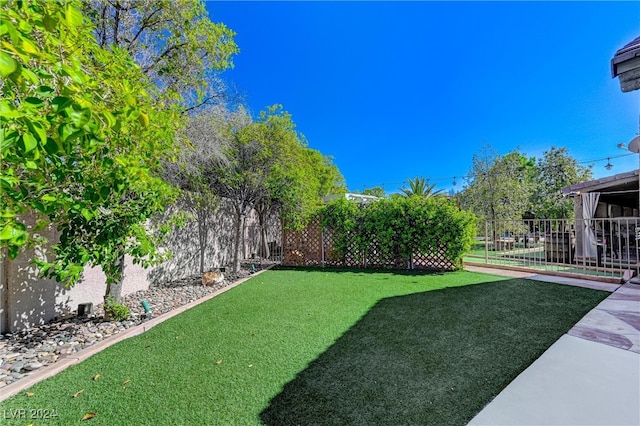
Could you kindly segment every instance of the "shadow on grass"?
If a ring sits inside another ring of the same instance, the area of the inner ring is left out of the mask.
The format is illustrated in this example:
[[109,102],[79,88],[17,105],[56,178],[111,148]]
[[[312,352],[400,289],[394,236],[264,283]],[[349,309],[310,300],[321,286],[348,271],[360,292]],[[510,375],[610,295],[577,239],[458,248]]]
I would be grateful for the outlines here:
[[521,279],[514,279],[472,286],[452,288],[384,299],[380,301],[358,322],[284,388],[260,415],[260,420],[267,425],[309,424],[320,425],[405,424],[464,425],[509,383],[587,312],[606,296],[604,292]]

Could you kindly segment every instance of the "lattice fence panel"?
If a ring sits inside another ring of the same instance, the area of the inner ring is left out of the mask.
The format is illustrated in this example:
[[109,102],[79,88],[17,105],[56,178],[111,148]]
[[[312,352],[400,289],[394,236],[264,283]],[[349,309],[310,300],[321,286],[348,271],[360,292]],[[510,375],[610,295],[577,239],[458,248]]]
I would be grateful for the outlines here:
[[[438,241],[433,245],[438,248],[425,253],[416,251],[411,258],[403,258],[396,249],[393,253],[384,252],[374,239],[364,251],[356,245],[356,234],[347,235],[347,251],[341,255],[335,247],[338,236],[334,234],[332,230],[322,228],[320,219],[316,219],[306,228],[300,231],[284,231],[284,252],[283,265],[296,266],[320,266],[354,268],[375,268],[449,270],[457,269],[455,263],[446,257],[446,247]],[[418,241],[414,246],[419,246]]]
[[322,266],[323,262],[321,224],[319,219],[316,219],[305,228],[299,231],[293,230],[285,230],[283,237],[284,254],[282,264],[290,266]]

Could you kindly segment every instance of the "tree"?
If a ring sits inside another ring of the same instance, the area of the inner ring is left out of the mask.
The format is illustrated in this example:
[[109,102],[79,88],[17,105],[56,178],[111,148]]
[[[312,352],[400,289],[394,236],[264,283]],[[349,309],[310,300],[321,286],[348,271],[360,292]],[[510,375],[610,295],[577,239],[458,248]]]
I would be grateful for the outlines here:
[[512,221],[521,220],[529,205],[529,201],[533,190],[533,183],[532,179],[535,162],[532,158],[528,158],[518,151],[513,151],[501,157],[494,149],[487,145],[480,153],[473,156],[473,164],[464,189],[458,195],[461,207],[469,210],[476,214],[479,218],[492,221]]
[[234,40],[235,33],[223,24],[211,22],[203,2],[199,0],[93,0],[85,3],[85,10],[95,25],[98,42],[102,48],[125,50],[136,61],[145,75],[159,87],[165,97],[181,104],[183,111],[191,111],[217,102],[223,95],[224,87],[217,73],[232,66],[232,56],[240,51]]
[[371,187],[373,188],[368,188],[363,190],[360,194],[374,196],[380,198],[386,198],[386,191],[381,187]]
[[223,152],[226,143],[224,133],[225,129],[229,124],[248,119],[243,109],[230,113],[224,105],[220,104],[214,107],[210,107],[196,115],[190,117],[183,131],[179,133],[179,137],[185,140],[184,147],[177,160],[166,165],[165,179],[182,190],[180,198],[181,205],[196,221],[198,228],[198,235],[200,258],[200,274],[205,272],[205,258],[212,215],[216,212],[219,206],[219,197],[214,188],[215,177],[213,173],[217,162],[225,162],[226,158]]
[[[3,78],[0,106],[1,192],[3,210],[0,220],[0,244],[8,249],[9,257],[15,257],[22,246],[43,242],[34,234],[48,223],[56,223],[61,241],[53,247],[54,260],[41,259],[37,262],[43,273],[66,285],[73,285],[80,277],[86,264],[101,266],[107,278],[108,291],[121,282],[124,253],[132,254],[134,261],[147,265],[162,258],[156,250],[157,236],[144,226],[147,219],[164,208],[175,196],[175,191],[158,176],[161,161],[174,153],[173,126],[175,111],[162,103],[154,93],[145,76],[125,52],[117,48],[107,51],[97,44],[92,29],[80,11],[81,2],[71,0],[64,2],[15,2],[1,6],[2,23],[0,29],[3,45],[0,55],[0,73]],[[31,233],[20,217],[27,212],[38,212],[41,219]]]
[[234,242],[233,271],[239,269],[242,234],[246,217],[252,208],[256,210],[261,227],[261,255],[268,256],[265,231],[265,219],[268,214],[277,210],[287,226],[300,226],[314,209],[319,208],[320,196],[330,192],[343,186],[343,178],[331,160],[320,153],[307,147],[303,137],[298,134],[290,114],[283,110],[282,105],[274,105],[261,112],[258,118],[254,121],[247,120],[228,125],[227,137],[223,149],[225,159],[219,159],[211,166],[212,186],[219,196],[230,199],[234,210]]
[[542,158],[538,160],[536,171],[535,188],[532,198],[532,210],[536,212],[537,217],[542,217],[548,219],[562,219],[573,218],[574,213],[573,206],[573,200],[562,195],[562,188],[571,185],[592,179],[591,166],[587,167],[580,166],[576,160],[570,156],[567,148],[557,148],[553,146],[549,150],[544,152]]
[[412,179],[411,178],[407,179],[407,186],[400,188],[403,194],[408,197],[413,196],[420,196],[425,198],[429,198],[436,195],[440,194],[442,190],[435,191],[436,184],[429,184],[429,181],[423,177],[416,177]]

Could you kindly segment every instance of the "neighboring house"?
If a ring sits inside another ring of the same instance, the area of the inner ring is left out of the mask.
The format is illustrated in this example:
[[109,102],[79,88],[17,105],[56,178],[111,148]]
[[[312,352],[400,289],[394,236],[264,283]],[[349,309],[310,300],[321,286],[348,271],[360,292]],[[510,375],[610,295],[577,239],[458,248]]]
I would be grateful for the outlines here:
[[628,249],[636,246],[636,240],[635,235],[638,230],[639,212],[639,169],[598,179],[572,185],[562,189],[563,195],[574,197],[574,210],[576,222],[576,257],[595,257],[598,243],[598,236],[614,235],[622,239],[617,242],[623,245]]
[[635,90],[640,89],[640,37],[638,37],[617,51],[611,61],[612,77],[614,78],[618,77],[620,82],[622,92],[629,92]]
[[[80,282],[73,287],[67,289],[53,280],[40,278],[36,267],[31,264],[31,260],[36,254],[34,250],[28,250],[13,260],[6,258],[0,260],[0,333],[13,332],[29,328],[68,314],[74,314],[81,303],[92,303],[96,305],[102,303],[106,288],[105,277],[100,268],[87,268]],[[197,222],[191,221],[184,227],[170,235],[165,248],[172,253],[172,257],[160,265],[147,269],[133,263],[130,258],[126,256],[122,292],[123,296],[147,289],[151,286],[176,280],[199,274],[199,258],[200,254]],[[218,212],[211,217],[205,261],[205,271],[230,264],[232,259],[233,223],[231,208],[223,202]],[[252,212],[246,220],[244,232],[244,249],[243,258],[250,258],[257,253],[260,242],[260,230],[256,213]],[[267,219],[267,240],[280,245],[282,234],[279,217],[273,216]],[[59,236],[54,226],[40,233],[52,243],[56,242]]]
[[334,194],[323,197],[323,200],[327,203],[339,198],[344,198],[350,201],[355,202],[359,204],[367,204],[373,201],[376,201],[380,199],[379,197],[354,193],[347,193],[343,194]]

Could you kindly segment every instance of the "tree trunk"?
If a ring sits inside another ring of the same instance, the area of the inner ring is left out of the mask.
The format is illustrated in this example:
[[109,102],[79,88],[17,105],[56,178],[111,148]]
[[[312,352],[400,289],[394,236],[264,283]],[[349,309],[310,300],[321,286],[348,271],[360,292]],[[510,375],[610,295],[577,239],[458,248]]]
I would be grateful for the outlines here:
[[118,277],[115,282],[111,282],[107,279],[107,285],[105,294],[104,299],[105,303],[110,299],[116,303],[122,303],[122,289],[123,285],[124,271],[125,262],[124,253],[118,257],[116,262],[116,266],[118,270]]
[[267,259],[270,257],[270,253],[269,248],[267,242],[265,222],[264,217],[265,215],[265,211],[258,211],[259,224],[260,228],[261,235],[260,248],[259,252],[261,257]]
[[202,209],[199,209],[197,214],[198,218],[198,232],[199,238],[200,260],[200,274],[204,273],[205,254],[206,250],[208,237],[207,214],[206,210]]
[[239,272],[240,266],[241,234],[243,226],[244,220],[244,215],[240,211],[236,211],[236,226],[234,240],[234,250],[232,270],[235,273]]

